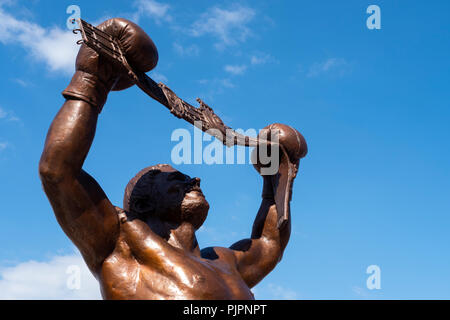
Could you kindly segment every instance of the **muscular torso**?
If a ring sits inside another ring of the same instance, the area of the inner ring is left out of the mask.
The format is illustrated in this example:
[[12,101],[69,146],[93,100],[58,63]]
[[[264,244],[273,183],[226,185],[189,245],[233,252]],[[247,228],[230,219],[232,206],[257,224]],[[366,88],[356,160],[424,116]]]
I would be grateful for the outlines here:
[[217,248],[213,251],[215,256],[206,258],[172,246],[162,238],[158,241],[153,241],[155,234],[138,219],[121,223],[120,235],[115,249],[111,255],[104,261],[99,279],[103,297],[107,299],[225,299],[254,299],[253,295],[237,270],[231,250],[224,248]]
[[[50,126],[45,145],[39,164],[39,171],[43,186],[60,225],[82,254],[88,266],[100,282],[103,297],[107,299],[254,299],[250,289],[271,271],[279,261],[290,236],[290,219],[281,229],[277,227],[278,216],[274,196],[279,188],[279,177],[286,177],[287,173],[285,165],[283,173],[264,178],[263,192],[264,196],[253,226],[251,238],[241,240],[230,247],[233,249],[215,248],[201,255],[197,247],[193,250],[183,250],[178,247],[193,245],[195,241],[180,241],[176,247],[150,230],[155,227],[152,223],[148,225],[138,219],[123,222],[118,219],[113,206],[96,180],[87,173],[82,168],[94,137],[101,105],[91,105],[92,101],[79,100],[78,96],[67,99]],[[97,85],[87,78],[75,79],[81,89],[88,88],[92,89]],[[95,65],[99,62],[93,57],[88,57],[90,62]]]

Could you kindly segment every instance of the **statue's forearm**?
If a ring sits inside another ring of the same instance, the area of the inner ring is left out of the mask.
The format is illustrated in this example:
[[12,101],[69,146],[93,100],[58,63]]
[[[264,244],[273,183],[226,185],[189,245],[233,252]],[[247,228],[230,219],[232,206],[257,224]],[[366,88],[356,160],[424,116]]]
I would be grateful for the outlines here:
[[287,221],[281,229],[277,227],[278,216],[274,198],[273,177],[265,176],[264,181],[262,196],[263,197],[260,208],[254,222],[252,232],[252,239],[263,238],[276,241],[280,244],[280,248],[283,250],[286,246],[289,240],[291,227],[290,214]]
[[51,124],[46,140],[44,150],[41,158],[40,165],[41,176],[44,174],[48,178],[58,180],[67,176],[75,176],[79,174],[94,137],[97,122],[98,114],[97,110],[87,102],[79,100],[67,100],[62,107]]

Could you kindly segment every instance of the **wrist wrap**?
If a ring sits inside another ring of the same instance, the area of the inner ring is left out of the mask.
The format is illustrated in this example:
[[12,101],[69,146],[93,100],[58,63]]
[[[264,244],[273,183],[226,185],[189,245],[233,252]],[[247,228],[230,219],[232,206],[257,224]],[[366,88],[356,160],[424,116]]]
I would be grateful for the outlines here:
[[72,78],[70,83],[66,89],[61,94],[67,99],[77,99],[82,100],[88,103],[97,108],[99,114],[100,113],[107,99],[107,96],[111,88],[107,88],[107,86],[96,76],[92,74],[87,73],[83,71],[77,70]]

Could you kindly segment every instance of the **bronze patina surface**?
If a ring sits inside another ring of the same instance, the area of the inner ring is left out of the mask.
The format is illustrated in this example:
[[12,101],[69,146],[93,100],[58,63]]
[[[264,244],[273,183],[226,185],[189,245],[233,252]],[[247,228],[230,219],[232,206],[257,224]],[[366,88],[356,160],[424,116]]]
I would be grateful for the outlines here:
[[[195,233],[206,219],[209,207],[200,187],[200,179],[187,176],[168,165],[155,165],[142,170],[127,184],[122,209],[113,205],[95,179],[82,169],[85,160],[93,141],[99,115],[111,90],[123,90],[136,83],[109,59],[86,44],[82,44],[76,62],[76,71],[69,85],[63,92],[66,100],[50,126],[39,166],[39,171],[43,186],[59,223],[66,234],[78,248],[91,271],[100,283],[102,295],[105,299],[254,299],[250,289],[265,277],[278,263],[288,242],[291,229],[289,203],[291,196],[293,180],[296,176],[300,158],[306,155],[307,149],[305,141],[299,132],[288,126],[279,124],[269,125],[266,129],[280,131],[280,165],[277,174],[263,177],[263,192],[261,204],[256,216],[250,238],[239,241],[228,248],[220,247],[199,248]],[[130,67],[142,74],[156,67],[158,57],[156,47],[148,35],[137,25],[124,19],[116,18],[105,21],[97,28],[117,40]],[[177,103],[177,99],[166,92],[165,96]],[[279,223],[280,209],[284,215],[283,223]],[[261,166],[258,162],[254,167],[259,171]]]

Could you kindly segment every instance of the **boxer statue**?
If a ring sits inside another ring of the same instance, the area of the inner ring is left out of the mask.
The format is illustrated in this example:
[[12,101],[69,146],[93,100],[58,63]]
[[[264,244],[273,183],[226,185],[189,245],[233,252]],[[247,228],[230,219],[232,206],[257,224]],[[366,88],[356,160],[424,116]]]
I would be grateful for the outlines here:
[[[58,221],[64,231],[78,248],[89,268],[100,284],[103,299],[254,299],[250,289],[265,277],[279,262],[290,237],[290,212],[283,224],[279,224],[277,210],[288,210],[285,204],[277,204],[283,199],[290,199],[292,181],[296,174],[300,158],[306,155],[307,149],[305,141],[299,132],[288,126],[277,124],[265,128],[279,131],[279,144],[287,151],[280,154],[280,165],[277,174],[263,176],[262,203],[254,221],[251,237],[237,242],[229,248],[217,247],[199,248],[195,234],[206,219],[209,205],[200,189],[200,178],[192,178],[176,170],[169,165],[155,165],[142,170],[126,185],[123,208],[113,206],[100,186],[82,167],[94,138],[98,118],[110,91],[125,89],[134,84],[117,71],[109,62],[86,45],[82,45],[76,60],[76,71],[69,85],[62,93],[66,100],[50,126],[39,166],[40,178]],[[152,41],[138,25],[124,19],[115,18],[103,22],[98,28],[120,40],[129,64],[142,72],[148,72],[156,66],[159,55]],[[291,168],[295,169],[289,176],[286,171]],[[258,171],[262,164],[256,163],[255,167]]]

